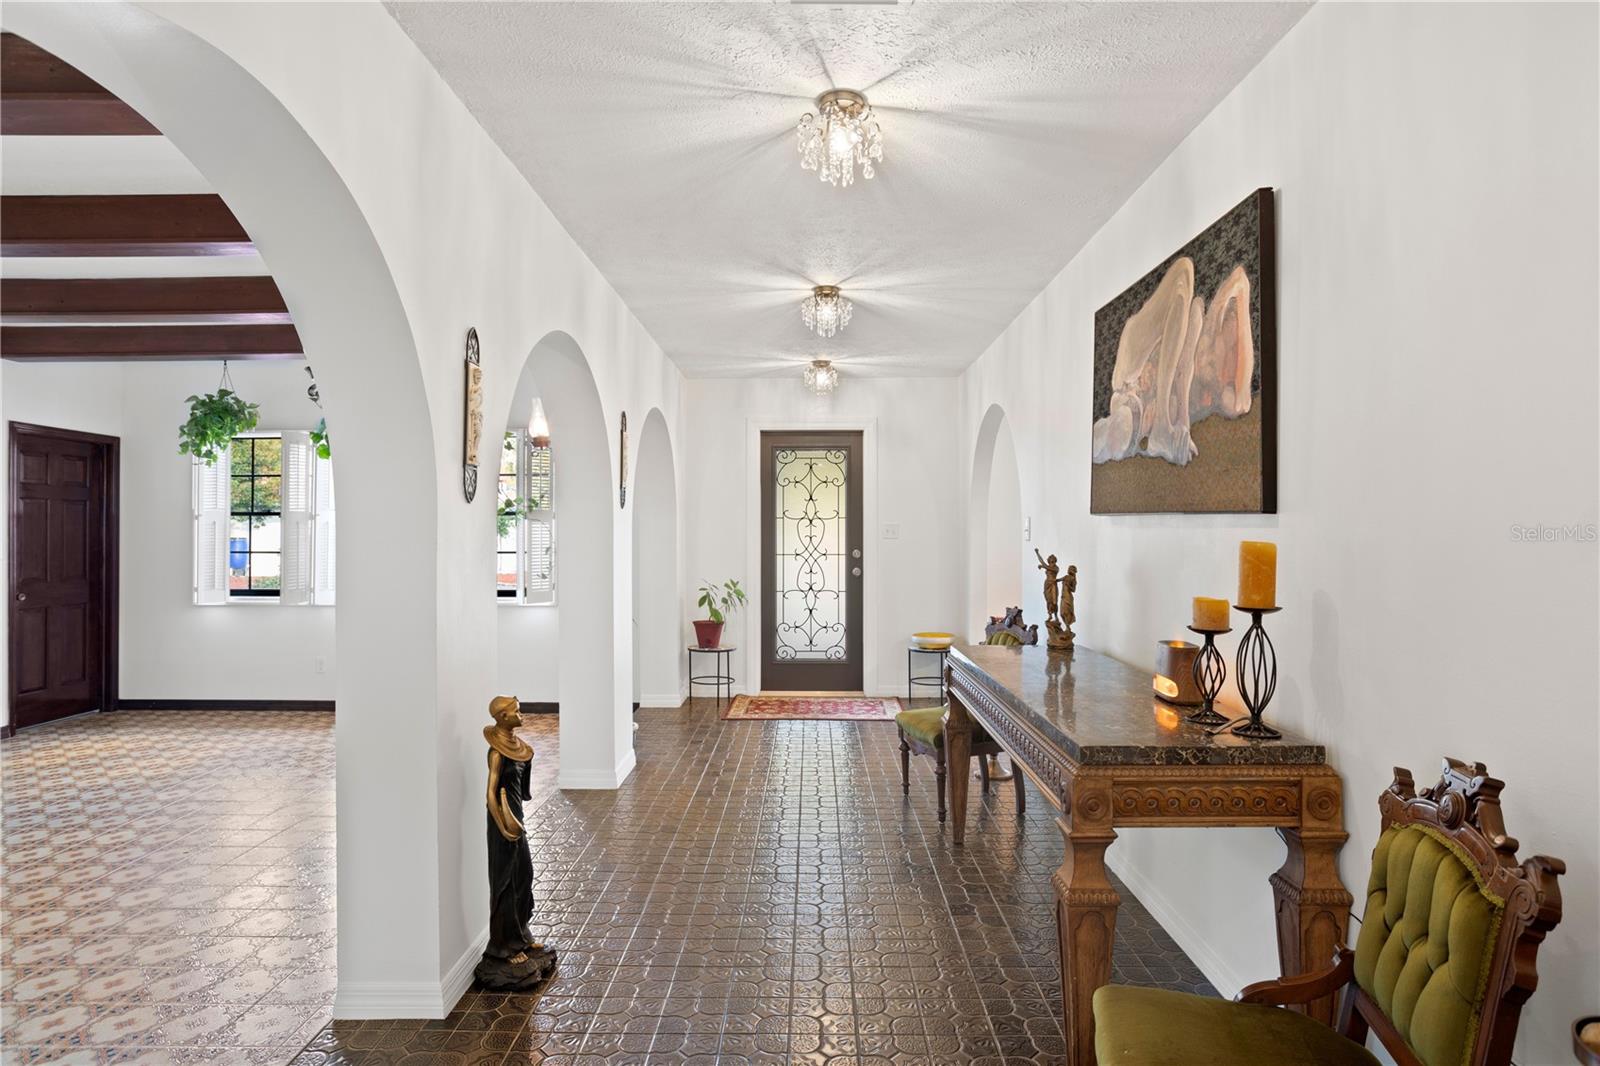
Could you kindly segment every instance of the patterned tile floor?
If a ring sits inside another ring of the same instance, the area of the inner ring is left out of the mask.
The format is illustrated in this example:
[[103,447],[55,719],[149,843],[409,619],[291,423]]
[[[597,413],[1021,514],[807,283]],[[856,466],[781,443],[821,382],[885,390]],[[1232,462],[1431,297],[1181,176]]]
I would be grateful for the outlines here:
[[[528,718],[538,756],[531,838],[537,881],[536,931],[562,952],[561,972],[540,997],[470,993],[447,1020],[326,1024],[333,991],[332,729],[327,715],[253,712],[133,712],[28,730],[3,745],[5,893],[0,955],[0,1057],[10,1062],[198,1062],[460,1066],[515,1063],[909,1064],[1060,1062],[1050,873],[1062,849],[1052,810],[1040,798],[1019,822],[1008,789],[974,809],[966,847],[952,849],[933,812],[931,763],[914,759],[912,799],[901,800],[893,725],[881,722],[719,722],[715,700],[698,700],[682,711],[644,711],[638,736],[639,770],[619,793],[555,791],[554,719]],[[1117,980],[1210,992],[1199,972],[1126,892],[1118,923]]]
[[139,712],[74,719],[23,731],[2,746],[4,915],[0,927],[0,1039],[5,1063],[107,1061],[281,1063],[328,1021],[334,982],[334,801],[331,715],[308,712]]

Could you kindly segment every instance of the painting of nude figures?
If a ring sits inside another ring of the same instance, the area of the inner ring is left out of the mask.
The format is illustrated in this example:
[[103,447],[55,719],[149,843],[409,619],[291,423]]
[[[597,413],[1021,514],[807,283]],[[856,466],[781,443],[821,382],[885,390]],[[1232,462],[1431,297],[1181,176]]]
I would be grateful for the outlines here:
[[1276,513],[1275,236],[1272,189],[1259,189],[1097,312],[1095,322],[1091,498],[1091,513]]

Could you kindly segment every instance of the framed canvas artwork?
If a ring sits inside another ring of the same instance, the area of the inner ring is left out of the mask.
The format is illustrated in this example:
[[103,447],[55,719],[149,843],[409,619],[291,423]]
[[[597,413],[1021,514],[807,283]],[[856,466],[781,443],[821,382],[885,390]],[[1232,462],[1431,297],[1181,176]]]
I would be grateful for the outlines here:
[[1095,318],[1091,492],[1091,513],[1276,513],[1276,419],[1275,238],[1273,189],[1262,188],[1251,195],[1098,311]]

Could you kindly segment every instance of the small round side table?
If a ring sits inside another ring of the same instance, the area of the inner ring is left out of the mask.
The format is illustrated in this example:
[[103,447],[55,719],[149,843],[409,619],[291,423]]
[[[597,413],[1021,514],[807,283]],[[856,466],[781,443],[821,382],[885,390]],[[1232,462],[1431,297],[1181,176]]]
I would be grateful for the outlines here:
[[[938,697],[943,700],[944,694],[946,660],[949,653],[949,648],[928,648],[922,647],[913,642],[908,647],[908,701],[915,698],[915,687],[930,687],[938,689]],[[934,655],[937,659],[937,673],[930,675],[925,674],[921,675],[915,674],[915,655]]]
[[[722,698],[723,689],[726,688],[728,699],[732,698],[732,686],[735,680],[731,673],[731,653],[736,650],[736,646],[720,646],[712,648],[706,648],[695,645],[688,645],[690,675],[689,680],[691,695],[694,684],[715,685],[718,700]],[[695,675],[693,663],[695,654],[709,655],[713,656],[713,673]]]

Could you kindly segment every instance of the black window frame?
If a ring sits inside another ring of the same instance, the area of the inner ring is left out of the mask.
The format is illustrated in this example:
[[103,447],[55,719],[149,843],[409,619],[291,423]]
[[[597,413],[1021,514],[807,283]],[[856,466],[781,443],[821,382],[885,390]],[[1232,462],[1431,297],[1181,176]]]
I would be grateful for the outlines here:
[[[282,435],[265,434],[232,438],[231,447],[237,449],[242,443],[250,446],[250,473],[241,475],[233,470],[233,453],[230,452],[229,493],[228,562],[232,560],[232,524],[235,519],[244,518],[246,529],[246,588],[236,589],[231,586],[231,564],[228,568],[230,582],[227,592],[228,598],[281,598],[283,521],[282,514],[283,482]],[[255,555],[273,555],[279,558],[279,588],[250,588]],[[254,546],[255,518],[277,517],[279,521],[279,549],[257,551]],[[261,473],[257,471],[255,443],[263,440],[275,440],[279,442],[279,471],[275,473]],[[256,484],[268,478],[277,480],[279,507],[275,510],[258,509],[257,504]],[[245,511],[236,510],[234,504],[234,483],[239,480],[251,481],[250,509]]]

